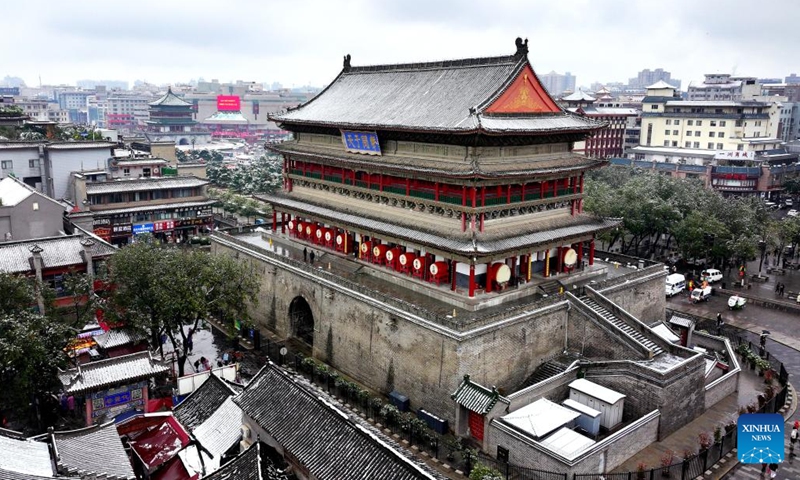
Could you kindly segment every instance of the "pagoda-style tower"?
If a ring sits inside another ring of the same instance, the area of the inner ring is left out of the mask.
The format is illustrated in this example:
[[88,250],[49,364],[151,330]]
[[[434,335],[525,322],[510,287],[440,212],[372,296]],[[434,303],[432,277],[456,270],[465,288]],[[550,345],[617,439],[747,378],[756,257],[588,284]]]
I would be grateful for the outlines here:
[[149,114],[150,118],[146,123],[146,135],[153,141],[172,141],[179,145],[200,144],[209,143],[211,138],[210,133],[197,129],[197,123],[193,118],[193,109],[192,104],[175,95],[169,86],[167,93],[155,101],[149,104]]
[[595,236],[616,223],[583,214],[584,173],[606,163],[574,154],[573,145],[604,126],[563,110],[546,92],[529,63],[527,43],[517,38],[517,52],[510,56],[410,64],[353,67],[348,54],[338,77],[314,99],[296,109],[269,117],[284,129],[294,132],[294,141],[271,147],[284,158],[284,190],[263,198],[274,207],[273,230],[277,230],[280,214],[281,232],[324,249],[357,256],[359,260],[428,284],[431,289],[448,288],[470,298],[497,294],[508,287],[581,271],[585,255],[587,267],[593,265]]

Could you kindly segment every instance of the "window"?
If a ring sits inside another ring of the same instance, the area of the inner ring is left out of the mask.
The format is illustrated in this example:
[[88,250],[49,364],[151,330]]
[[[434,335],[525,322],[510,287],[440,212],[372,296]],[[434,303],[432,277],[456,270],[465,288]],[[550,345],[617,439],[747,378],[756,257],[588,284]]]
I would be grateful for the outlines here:
[[130,168],[124,168],[123,171],[123,175],[126,176],[130,176]]
[[715,133],[714,131],[710,131],[709,133],[709,137],[713,138],[714,136],[715,138]]
[[[715,113],[721,114],[722,112],[723,114],[723,109],[719,108],[717,108],[716,110],[715,108]],[[723,121],[722,123],[724,123]]]
[[714,149],[714,144],[713,142],[709,142],[707,146],[707,149],[711,150]]
[[687,120],[687,125],[692,126],[693,124],[693,120]]
[[651,105],[651,110],[656,110],[658,109],[658,105],[654,104],[655,105]]
[[676,141],[672,141],[672,147],[676,147],[678,146],[678,142]]
[[737,151],[741,151],[743,150],[743,146],[744,145],[740,144],[738,145],[737,146]]
[[674,125],[680,125],[680,121],[681,120],[677,119],[674,121]]
[[679,133],[679,131],[677,130],[673,130],[672,133],[674,135],[678,135]]
[[736,120],[735,125],[737,127],[741,127],[742,125],[742,120]]
[[700,148],[700,142],[694,142],[693,144],[693,148]]
[[711,127],[715,127],[717,126],[717,122],[715,121],[710,121],[710,125]]
[[759,120],[754,122],[756,127],[760,127],[762,124],[763,123]]
[[723,148],[723,144],[721,143],[717,143],[716,146],[717,150],[722,150]]
[[669,147],[670,145],[670,141],[668,140],[664,140],[664,145],[665,147]]
[[672,120],[670,119],[666,119],[666,125],[670,125],[672,124]]
[[13,169],[13,161],[9,160],[5,160],[0,162],[0,168],[3,170],[8,170]]
[[686,136],[692,136],[692,131],[686,131]]
[[686,141],[685,144],[685,148],[689,148],[691,147],[691,143],[690,141]]
[[33,169],[34,168],[38,168],[39,166],[39,160],[37,159],[31,159],[27,162],[29,163],[29,168]]
[[701,126],[702,124],[702,120],[697,120],[696,123],[697,126]]
[[695,131],[694,134],[694,136],[699,137],[701,136],[701,132],[699,131]]
[[670,130],[665,130],[665,135],[670,135]]

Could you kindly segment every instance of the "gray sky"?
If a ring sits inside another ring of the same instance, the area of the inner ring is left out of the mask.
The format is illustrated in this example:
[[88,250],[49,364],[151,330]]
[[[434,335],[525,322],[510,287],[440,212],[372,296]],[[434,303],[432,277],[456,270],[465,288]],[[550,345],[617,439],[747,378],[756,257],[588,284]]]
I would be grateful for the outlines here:
[[800,70],[800,41],[794,32],[800,15],[800,0],[773,0],[760,5],[741,0],[599,1],[577,0],[395,0],[248,0],[158,0],[101,1],[27,0],[4,4],[4,45],[0,51],[0,80],[4,75],[20,76],[30,85],[37,85],[39,74],[45,84],[72,83],[79,79],[144,80],[154,83],[174,83],[197,79],[280,81],[284,86],[327,85],[340,71],[344,54],[351,53],[353,65],[408,62],[513,54],[515,37],[529,38],[529,58],[538,73],[571,71],[581,86],[597,81],[626,81],[641,69],[662,67],[684,82],[702,80],[704,73],[723,72],[762,77],[781,77]]

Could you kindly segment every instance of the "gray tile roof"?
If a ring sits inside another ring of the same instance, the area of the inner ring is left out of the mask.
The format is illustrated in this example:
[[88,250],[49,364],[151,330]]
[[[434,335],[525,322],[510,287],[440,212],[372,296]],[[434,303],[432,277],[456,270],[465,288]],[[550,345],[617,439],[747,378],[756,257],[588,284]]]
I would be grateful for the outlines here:
[[252,445],[247,450],[228,462],[218,470],[203,478],[203,480],[288,480],[288,476],[280,472],[269,459],[266,453],[266,449],[271,448],[261,442],[257,442]]
[[233,397],[229,397],[201,424],[194,428],[192,432],[197,440],[216,458],[220,457],[233,446],[238,443],[241,437],[242,411],[240,407],[233,402]]
[[[0,479],[10,478],[31,478],[32,476],[49,477],[54,476],[48,445],[44,443],[22,438],[14,438],[0,434]],[[12,473],[20,477],[12,477]]]
[[323,480],[360,480],[368,478],[372,480],[390,479],[395,480],[434,478],[385,443],[380,441],[362,426],[352,421],[342,412],[316,395],[273,364],[268,363],[234,401],[243,409],[244,414],[269,433],[288,455],[292,456],[310,472],[310,476]]
[[116,147],[117,143],[105,142],[89,142],[77,141],[75,142],[54,143],[47,145],[46,149],[61,150],[84,149],[109,149]]
[[331,84],[312,100],[294,110],[268,116],[272,120],[288,126],[306,124],[328,126],[347,129],[434,131],[439,132],[470,133],[481,131],[493,133],[540,133],[554,131],[589,131],[599,128],[598,124],[565,112],[522,116],[491,116],[483,112],[529,64],[526,56],[507,56],[412,64],[372,66],[345,68]]
[[133,343],[145,341],[146,339],[142,334],[123,329],[119,329],[117,330],[110,330],[100,335],[95,336],[94,339],[98,346],[104,349],[109,349]]
[[212,374],[208,378],[205,382],[173,409],[173,413],[180,423],[186,428],[191,431],[199,426],[213,415],[227,399],[237,394],[231,387],[217,376]]
[[[35,245],[39,246],[42,250],[41,254],[45,268],[65,267],[84,264],[85,260],[83,254],[84,248],[80,242],[84,237],[80,235],[72,235],[70,236],[50,237],[30,240],[0,243],[0,272],[16,273],[29,272],[34,271],[33,258],[30,248]],[[109,256],[115,252],[116,248],[98,238],[93,236],[94,245],[89,247],[93,258],[99,258]]]
[[489,389],[471,381],[469,375],[465,375],[464,379],[457,389],[451,396],[455,402],[474,412],[484,415],[492,410],[498,401],[510,406],[510,401],[506,398],[500,395],[496,389]]
[[209,181],[192,176],[179,176],[175,177],[160,177],[136,179],[117,180],[105,182],[86,183],[86,190],[87,195],[121,192],[129,192],[159,190],[165,189],[197,187],[207,185]]
[[108,387],[138,381],[169,372],[169,366],[163,364],[152,358],[149,351],[145,351],[85,364],[78,369],[71,369],[60,373],[59,377],[64,387],[64,391],[71,394],[82,393]]
[[88,211],[80,212],[68,215],[70,218],[93,217],[95,216],[100,217],[117,214],[144,212],[157,211],[161,211],[169,209],[186,208],[197,208],[215,205],[218,202],[215,200],[186,202],[163,204],[149,205],[137,207],[120,208],[116,209]]
[[148,104],[151,106],[191,106],[192,104],[184,100],[177,96],[172,92],[171,88],[168,88],[168,92],[158,99]]
[[111,480],[120,479],[132,479],[136,478],[127,454],[124,449],[116,428],[112,421],[105,424],[72,431],[56,432],[52,433],[52,440],[56,450],[57,465],[60,473],[80,476],[84,478],[102,478]]
[[448,250],[462,254],[489,254],[542,245],[561,239],[567,240],[574,237],[613,228],[619,224],[619,220],[600,219],[585,215],[579,215],[558,223],[536,221],[535,219],[523,227],[515,227],[516,232],[504,232],[500,235],[478,234],[471,232],[454,232],[442,222],[443,227],[439,229],[425,229],[421,223],[412,224],[392,215],[392,221],[385,220],[390,216],[390,211],[385,211],[386,215],[380,219],[363,210],[359,211],[357,200],[346,209],[324,206],[302,200],[291,198],[281,194],[275,195],[260,195],[256,197],[276,206],[286,208],[303,215],[308,215],[317,220],[354,229],[358,229],[405,239],[414,243]]

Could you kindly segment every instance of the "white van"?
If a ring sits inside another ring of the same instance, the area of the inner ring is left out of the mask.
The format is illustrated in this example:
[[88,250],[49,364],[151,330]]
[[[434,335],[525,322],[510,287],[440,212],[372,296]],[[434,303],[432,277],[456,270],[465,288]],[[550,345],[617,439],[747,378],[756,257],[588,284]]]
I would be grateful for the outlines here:
[[708,269],[701,272],[701,278],[703,278],[710,283],[714,283],[722,280],[723,276],[722,271],[715,269]]
[[674,273],[676,274],[671,274],[666,277],[666,296],[671,297],[681,292],[685,289],[686,285],[685,275]]

